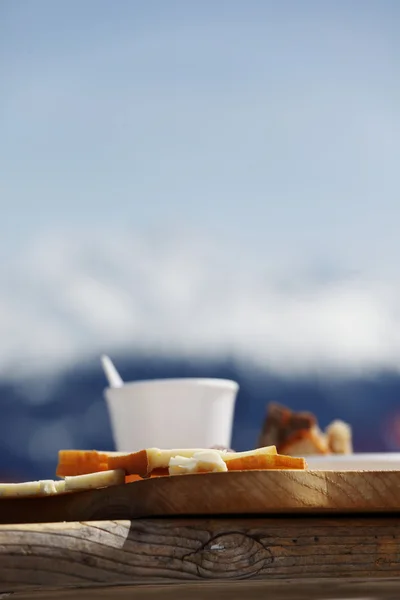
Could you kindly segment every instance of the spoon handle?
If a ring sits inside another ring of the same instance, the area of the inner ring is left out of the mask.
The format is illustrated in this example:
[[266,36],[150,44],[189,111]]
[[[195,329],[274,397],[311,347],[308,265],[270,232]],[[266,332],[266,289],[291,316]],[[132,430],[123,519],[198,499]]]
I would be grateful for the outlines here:
[[101,355],[101,362],[107,379],[111,388],[118,388],[124,386],[123,381],[117,370],[114,365],[110,358],[106,355]]

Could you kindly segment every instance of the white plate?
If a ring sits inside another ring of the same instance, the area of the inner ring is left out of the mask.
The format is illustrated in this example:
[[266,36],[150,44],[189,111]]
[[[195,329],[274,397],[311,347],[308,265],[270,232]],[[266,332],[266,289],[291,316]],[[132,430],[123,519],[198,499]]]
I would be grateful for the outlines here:
[[351,455],[324,455],[307,456],[306,459],[309,469],[316,470],[389,470],[400,470],[400,453],[356,453]]

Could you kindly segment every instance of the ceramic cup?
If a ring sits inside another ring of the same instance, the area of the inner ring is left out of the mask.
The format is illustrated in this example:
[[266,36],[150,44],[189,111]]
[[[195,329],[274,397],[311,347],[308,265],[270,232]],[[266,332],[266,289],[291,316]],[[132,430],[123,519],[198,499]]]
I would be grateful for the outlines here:
[[236,382],[222,379],[194,378],[182,378],[129,382],[118,388],[106,387],[105,396],[117,451],[126,452],[152,447],[165,448],[207,448],[217,445],[230,448],[235,404],[239,386]]

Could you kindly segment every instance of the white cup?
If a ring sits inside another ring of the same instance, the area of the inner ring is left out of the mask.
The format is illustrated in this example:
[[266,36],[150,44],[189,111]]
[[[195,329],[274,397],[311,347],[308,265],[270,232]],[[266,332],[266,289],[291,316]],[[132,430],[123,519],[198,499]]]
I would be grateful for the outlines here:
[[215,445],[230,447],[232,434],[234,411],[239,385],[233,381],[221,379],[195,378],[182,378],[132,382],[125,383],[121,388],[105,388],[105,397],[109,413],[116,449],[122,452],[135,451],[151,447],[166,448],[208,448]]

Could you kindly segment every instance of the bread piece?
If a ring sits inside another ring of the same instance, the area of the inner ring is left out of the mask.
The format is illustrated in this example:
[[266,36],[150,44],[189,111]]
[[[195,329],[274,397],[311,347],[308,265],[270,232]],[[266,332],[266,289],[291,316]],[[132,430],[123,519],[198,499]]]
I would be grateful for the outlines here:
[[281,453],[296,457],[303,457],[309,455],[329,454],[329,449],[326,437],[322,431],[316,426],[315,426],[308,430],[301,430],[294,434],[282,444],[280,451]]
[[343,454],[352,454],[353,450],[352,437],[352,429],[348,424],[340,420],[335,420],[325,430],[328,446],[332,453]]
[[276,446],[278,453],[283,453],[283,448],[289,439],[296,439],[296,435],[300,432],[308,431],[314,428],[317,424],[315,416],[307,412],[294,412],[284,406],[277,403],[270,403],[267,408],[267,413],[266,417],[259,440],[259,446],[267,446],[271,444]]
[[302,457],[308,455],[336,453],[352,453],[352,434],[350,426],[342,421],[334,421],[323,433],[319,427],[315,416],[306,412],[296,412],[276,403],[271,403],[268,407],[267,415],[259,441],[260,445],[271,444],[275,445],[279,454]]

